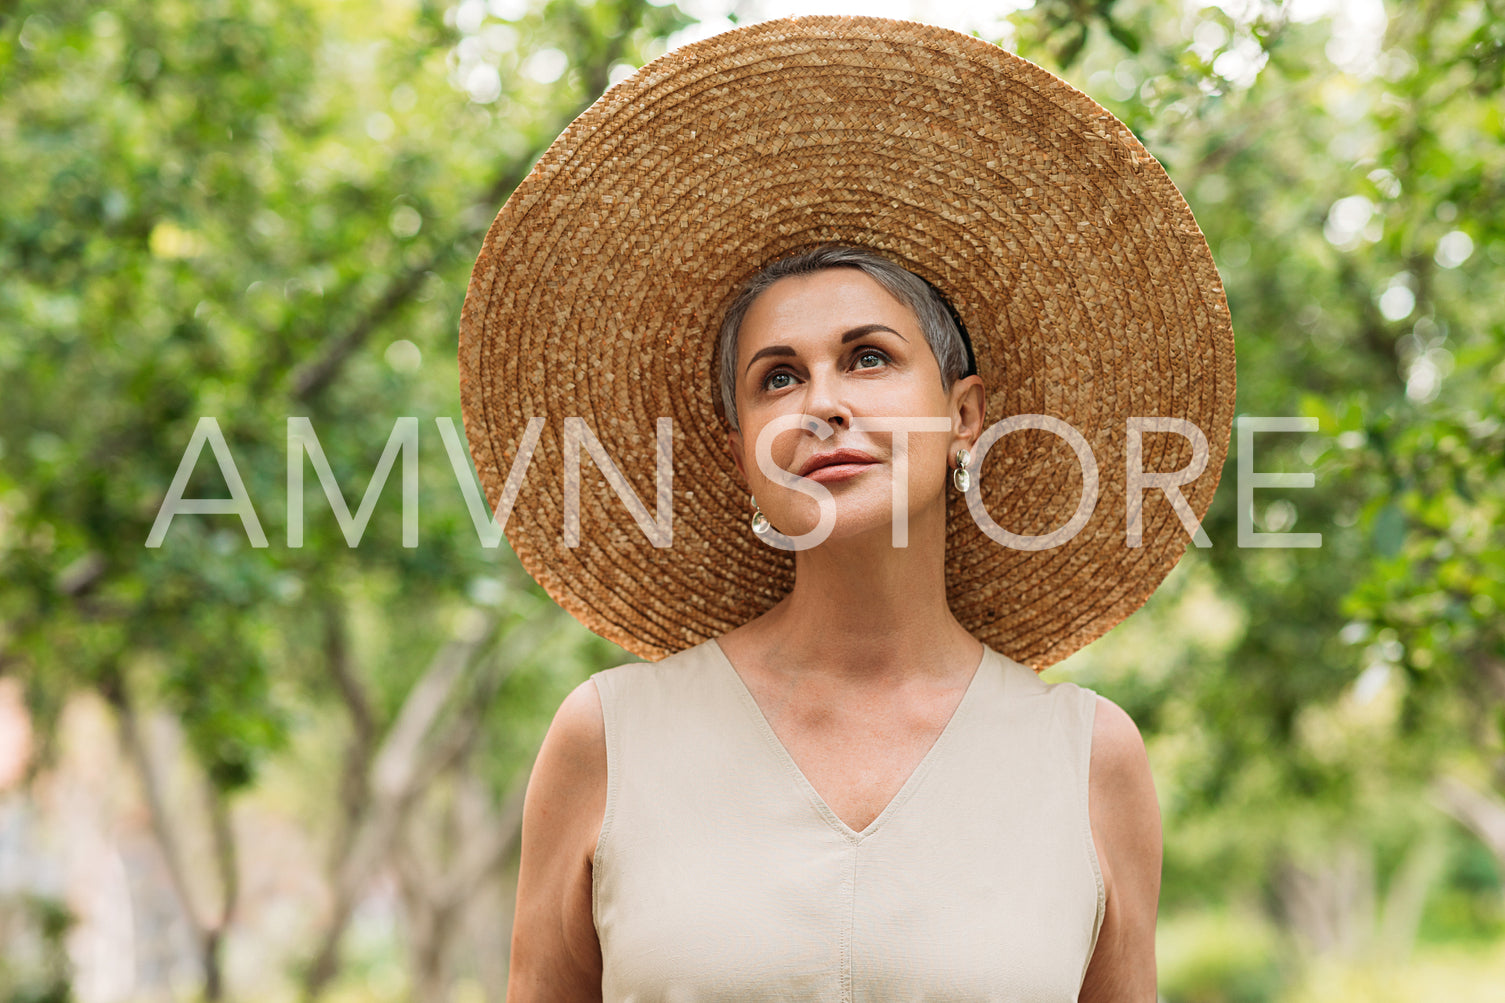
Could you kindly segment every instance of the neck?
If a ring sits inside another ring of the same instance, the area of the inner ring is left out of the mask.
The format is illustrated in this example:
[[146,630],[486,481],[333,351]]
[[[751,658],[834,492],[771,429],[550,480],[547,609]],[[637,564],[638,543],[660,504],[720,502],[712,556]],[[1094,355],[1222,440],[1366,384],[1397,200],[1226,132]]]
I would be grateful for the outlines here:
[[809,550],[797,552],[795,585],[788,595],[753,624],[761,628],[763,650],[775,661],[838,683],[900,682],[921,677],[947,679],[973,667],[982,647],[953,616],[945,597],[945,511],[943,503],[911,518],[907,547],[893,547],[891,525],[883,524],[861,534],[827,542]]

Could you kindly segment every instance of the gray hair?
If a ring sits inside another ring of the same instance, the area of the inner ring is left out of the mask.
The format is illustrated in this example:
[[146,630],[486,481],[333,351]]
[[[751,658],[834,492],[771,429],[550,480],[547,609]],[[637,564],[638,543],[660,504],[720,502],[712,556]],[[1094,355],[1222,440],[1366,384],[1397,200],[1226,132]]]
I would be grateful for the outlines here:
[[728,309],[720,329],[719,346],[720,392],[725,413],[734,431],[740,429],[735,399],[738,336],[744,317],[757,297],[782,278],[807,275],[829,268],[856,268],[874,280],[915,314],[921,330],[938,363],[944,390],[970,370],[969,351],[951,308],[936,289],[920,277],[875,252],[847,245],[825,245],[777,260],[763,267],[745,284]]

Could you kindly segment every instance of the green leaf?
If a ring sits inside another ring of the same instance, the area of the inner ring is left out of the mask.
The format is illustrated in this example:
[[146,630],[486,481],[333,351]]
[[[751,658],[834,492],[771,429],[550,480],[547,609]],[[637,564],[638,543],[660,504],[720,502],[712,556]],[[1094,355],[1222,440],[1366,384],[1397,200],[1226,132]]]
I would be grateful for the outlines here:
[[1407,529],[1407,517],[1398,505],[1388,502],[1378,513],[1373,524],[1371,535],[1372,544],[1375,550],[1381,557],[1390,558],[1398,555],[1404,543]]
[[1130,52],[1137,55],[1140,51],[1142,44],[1140,37],[1133,31],[1120,23],[1110,18],[1105,18],[1108,34]]

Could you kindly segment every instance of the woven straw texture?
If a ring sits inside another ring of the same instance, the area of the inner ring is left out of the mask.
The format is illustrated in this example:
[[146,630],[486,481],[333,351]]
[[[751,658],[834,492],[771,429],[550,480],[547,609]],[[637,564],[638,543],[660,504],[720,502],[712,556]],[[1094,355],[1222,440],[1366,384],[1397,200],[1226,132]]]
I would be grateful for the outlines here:
[[[772,606],[793,584],[794,556],[764,544],[747,529],[751,507],[730,459],[716,381],[716,330],[740,283],[773,258],[830,241],[875,248],[931,282],[947,296],[967,327],[987,394],[986,424],[1020,413],[1062,418],[1087,438],[1101,471],[1093,516],[1071,541],[1047,550],[1016,550],[988,539],[969,515],[964,496],[949,494],[947,594],[956,617],[987,645],[1038,670],[1081,648],[1138,609],[1184,553],[1190,538],[1162,491],[1144,495],[1142,547],[1126,544],[1125,467],[1129,416],[1177,416],[1205,432],[1211,451],[1204,473],[1181,489],[1199,520],[1210,506],[1227,451],[1235,394],[1233,335],[1219,274],[1190,210],[1159,164],[1112,114],[1049,72],[980,40],[942,28],[873,18],[805,17],[756,23],[670,52],[612,88],[559,137],[503,207],[486,237],[467,292],[460,332],[460,378],[466,434],[490,504],[498,505],[530,417],[546,422],[505,532],[520,561],[546,591],[587,627],[644,658],[657,659],[728,631]],[[1057,435],[1028,429],[1001,437],[979,471],[981,500],[999,525],[1016,534],[1048,534],[1073,518],[1084,484],[1075,452]],[[584,448],[579,453],[580,545],[565,544],[565,418],[581,417],[651,515],[655,509],[656,419],[672,417],[672,547],[654,547]],[[1172,472],[1191,464],[1191,443],[1175,433],[1144,434],[1143,469]]]

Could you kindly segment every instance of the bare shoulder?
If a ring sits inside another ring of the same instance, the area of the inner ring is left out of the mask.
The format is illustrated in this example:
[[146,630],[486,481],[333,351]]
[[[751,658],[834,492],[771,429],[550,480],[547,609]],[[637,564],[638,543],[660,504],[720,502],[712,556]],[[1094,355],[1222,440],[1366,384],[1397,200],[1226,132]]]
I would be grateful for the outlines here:
[[592,862],[605,808],[607,779],[607,755],[603,712],[596,685],[590,679],[576,687],[562,702],[541,745],[524,800],[521,849],[509,979],[509,1001],[600,999],[601,955],[594,924]]
[[1138,727],[1127,713],[1110,699],[1097,694],[1092,741],[1091,774],[1094,787],[1099,786],[1100,781],[1123,781],[1142,774],[1141,779],[1149,779],[1149,764],[1143,740]]
[[1083,1001],[1155,1000],[1156,995],[1154,939],[1161,875],[1162,833],[1158,802],[1143,738],[1130,716],[1111,700],[1097,695],[1093,730],[1089,785],[1089,816],[1107,895],[1105,916],[1080,997]]
[[1106,856],[1104,863],[1119,869],[1127,865],[1147,868],[1153,863],[1157,890],[1161,841],[1159,807],[1145,745],[1138,728],[1128,714],[1114,702],[1099,695],[1096,699],[1090,766],[1089,805],[1093,831],[1100,843],[1100,855]]
[[[540,749],[539,768],[546,768],[550,774],[561,774],[555,779],[579,783],[598,783],[604,793],[607,761],[604,716],[598,690],[593,680],[586,680],[573,689],[562,702],[556,713]],[[535,769],[534,781],[539,778]]]
[[586,858],[593,856],[607,797],[607,753],[604,718],[600,697],[594,682],[587,679],[572,690],[560,705],[541,744],[525,800],[525,823],[531,820],[535,832],[550,844],[566,843],[576,851],[586,851]]
[[1143,738],[1130,716],[1114,702],[1100,695],[1096,697],[1089,779],[1089,815],[1110,897],[1131,893],[1141,898],[1151,893],[1158,899],[1162,835],[1158,801]]

